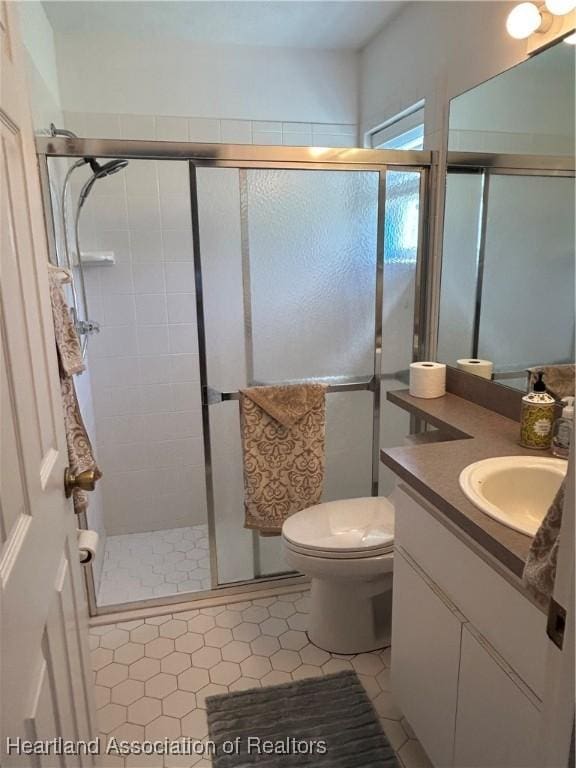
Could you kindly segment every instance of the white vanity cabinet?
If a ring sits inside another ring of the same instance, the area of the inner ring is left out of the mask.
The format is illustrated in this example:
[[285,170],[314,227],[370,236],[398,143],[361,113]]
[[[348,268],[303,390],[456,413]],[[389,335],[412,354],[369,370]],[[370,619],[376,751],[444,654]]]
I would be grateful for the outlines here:
[[462,621],[452,608],[405,556],[395,551],[394,564],[394,602],[392,652],[392,684],[399,707],[410,723],[418,724],[418,736],[433,763],[438,766],[451,765],[453,749],[460,648],[461,643]]
[[392,638],[392,687],[395,698],[436,768],[537,768],[541,697],[543,693],[546,646],[546,616],[463,540],[439,521],[440,513],[410,489],[400,486],[395,493],[396,519]]
[[539,768],[538,750],[540,713],[529,691],[500,658],[495,656],[490,646],[468,624],[463,628],[458,691],[453,765],[459,768],[502,768],[507,765],[516,768]]

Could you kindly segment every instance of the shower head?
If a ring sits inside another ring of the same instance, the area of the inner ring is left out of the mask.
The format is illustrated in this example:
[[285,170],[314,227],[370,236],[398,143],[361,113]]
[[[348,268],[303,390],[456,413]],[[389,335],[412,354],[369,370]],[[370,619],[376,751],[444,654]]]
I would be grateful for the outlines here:
[[128,164],[128,160],[122,159],[112,160],[105,163],[101,164],[94,158],[85,159],[89,164],[94,174],[90,178],[84,185],[79,196],[78,207],[82,207],[92,188],[97,180],[110,176],[126,168]]
[[89,163],[92,169],[95,179],[103,178],[114,174],[125,168],[128,164],[128,160],[112,160],[102,165],[94,159],[89,159]]
[[[128,164],[128,160],[112,160],[102,165],[94,158],[86,157],[76,163],[76,168],[85,163],[89,164],[96,179],[114,174],[126,167]],[[69,130],[65,129],[57,128],[54,123],[51,123],[49,129],[51,137],[65,137],[74,139],[78,138],[77,134]]]

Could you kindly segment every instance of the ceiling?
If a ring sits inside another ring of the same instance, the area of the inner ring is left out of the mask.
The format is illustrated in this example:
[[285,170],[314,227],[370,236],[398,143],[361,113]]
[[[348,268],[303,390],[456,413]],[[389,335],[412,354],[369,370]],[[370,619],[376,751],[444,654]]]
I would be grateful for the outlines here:
[[208,2],[201,0],[124,0],[113,2],[106,0],[75,2],[56,0],[45,0],[43,5],[55,31],[65,33],[85,33],[125,35],[136,37],[169,36],[204,44],[231,44],[257,46],[333,49],[360,49],[407,3],[390,0],[335,0],[212,0]]

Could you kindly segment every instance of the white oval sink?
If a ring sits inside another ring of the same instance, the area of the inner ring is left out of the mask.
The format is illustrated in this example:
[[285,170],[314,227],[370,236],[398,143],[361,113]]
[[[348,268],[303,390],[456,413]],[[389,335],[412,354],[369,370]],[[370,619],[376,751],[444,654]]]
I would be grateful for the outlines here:
[[483,512],[509,527],[530,536],[534,536],[544,517],[567,471],[567,461],[546,457],[512,456],[491,458],[474,463],[466,467],[459,476],[460,487],[469,500]]

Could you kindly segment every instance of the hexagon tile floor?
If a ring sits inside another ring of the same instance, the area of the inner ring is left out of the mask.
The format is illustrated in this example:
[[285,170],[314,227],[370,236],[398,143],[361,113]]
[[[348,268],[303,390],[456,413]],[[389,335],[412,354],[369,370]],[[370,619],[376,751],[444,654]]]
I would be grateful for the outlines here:
[[[403,768],[431,768],[431,764],[407,723],[392,701],[389,680],[390,650],[349,656],[331,654],[317,648],[308,641],[306,631],[309,593],[297,592],[241,602],[91,628],[90,635],[99,725],[102,735],[134,740],[187,737],[202,740],[207,737],[205,702],[206,696],[237,690],[276,684],[351,668],[356,670],[375,706],[389,740],[396,751]],[[210,760],[203,757],[145,757],[137,756],[122,758],[107,756],[102,759],[102,768],[208,768]]]
[[98,594],[98,605],[118,604],[184,592],[193,592],[210,588],[210,571],[207,524],[180,528],[110,536],[106,538],[104,559]]

